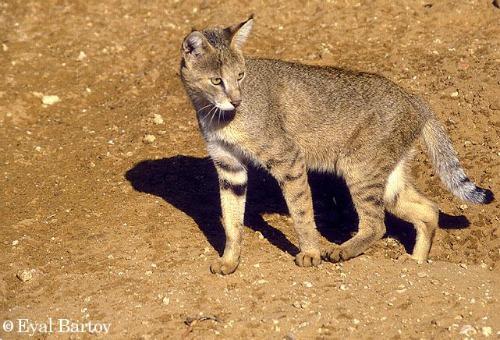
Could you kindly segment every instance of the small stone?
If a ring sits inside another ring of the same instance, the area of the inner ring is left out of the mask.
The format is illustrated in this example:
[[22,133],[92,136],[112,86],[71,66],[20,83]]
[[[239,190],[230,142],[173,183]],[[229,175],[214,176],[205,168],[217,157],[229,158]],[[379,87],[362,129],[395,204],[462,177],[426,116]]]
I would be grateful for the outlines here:
[[464,204],[463,204],[458,207],[462,210],[466,210],[468,207],[468,205]]
[[156,138],[155,136],[150,134],[146,134],[143,138],[143,142],[147,144],[151,144],[155,142]]
[[19,241],[18,240],[14,240],[13,242],[12,240],[12,246],[15,246],[19,244]]
[[304,287],[308,288],[312,288],[313,286],[314,285],[310,282],[306,281],[303,282]]
[[360,322],[360,320],[356,319],[354,319],[352,320],[353,324],[358,325]]
[[162,300],[162,304],[165,305],[169,305],[170,301],[171,300],[167,297],[164,297]]
[[468,268],[466,264],[464,263],[460,263],[460,267],[466,269]]
[[151,276],[153,272],[150,270],[149,270],[145,272],[146,277],[147,276]]
[[85,52],[84,51],[80,51],[79,56],[78,54],[78,59],[79,61],[83,61],[86,57],[87,59],[87,56]]
[[46,105],[52,105],[57,103],[61,101],[59,97],[56,95],[44,95],[42,98],[42,103]]
[[428,276],[428,274],[424,272],[421,272],[417,273],[417,276],[420,278],[424,278]]
[[459,92],[457,91],[452,92],[450,95],[452,98],[455,98],[459,96]]
[[348,285],[342,284],[341,284],[339,288],[340,290],[345,291],[349,289],[347,286]]
[[477,333],[476,329],[473,326],[469,325],[463,325],[459,332],[462,335],[469,336],[473,335]]
[[261,241],[262,239],[263,241],[264,237],[260,231],[256,231],[255,233]]
[[163,117],[159,114],[154,114],[153,123],[156,125],[160,125],[164,123]]
[[264,284],[268,283],[268,281],[263,279],[260,279],[255,282],[258,284]]
[[468,146],[472,145],[472,142],[468,140],[467,140],[465,141],[464,142],[464,146]]
[[17,278],[23,282],[25,282],[29,281],[33,279],[33,270],[23,270],[17,274]]
[[300,302],[298,301],[294,301],[296,302],[293,302],[292,306],[298,309],[302,308]]
[[481,334],[482,332],[483,336],[488,337],[492,335],[493,333],[492,327],[486,326],[481,328]]

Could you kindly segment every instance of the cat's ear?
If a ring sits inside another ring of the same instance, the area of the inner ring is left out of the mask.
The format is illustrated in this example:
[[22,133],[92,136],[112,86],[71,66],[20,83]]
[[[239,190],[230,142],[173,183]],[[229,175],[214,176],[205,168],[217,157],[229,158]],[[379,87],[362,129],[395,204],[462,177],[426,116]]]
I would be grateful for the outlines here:
[[253,13],[247,20],[241,23],[231,26],[227,28],[231,35],[231,46],[232,46],[238,49],[241,49],[246,41],[250,33],[253,26],[254,18],[253,20]]
[[210,44],[206,38],[201,32],[197,31],[192,31],[184,40],[182,46],[182,51],[185,56],[198,57],[210,51],[212,48]]

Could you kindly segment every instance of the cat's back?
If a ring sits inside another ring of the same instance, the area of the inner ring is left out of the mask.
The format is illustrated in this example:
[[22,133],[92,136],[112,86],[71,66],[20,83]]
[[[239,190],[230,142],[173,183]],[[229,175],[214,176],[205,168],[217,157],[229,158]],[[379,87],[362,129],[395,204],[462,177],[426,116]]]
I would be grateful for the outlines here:
[[310,105],[319,109],[333,109],[337,107],[373,110],[383,106],[385,111],[391,107],[408,105],[407,97],[408,93],[398,85],[381,75],[345,69],[329,66],[310,65],[271,59],[247,59],[248,79],[250,90],[254,92],[261,92],[286,98],[288,103]]

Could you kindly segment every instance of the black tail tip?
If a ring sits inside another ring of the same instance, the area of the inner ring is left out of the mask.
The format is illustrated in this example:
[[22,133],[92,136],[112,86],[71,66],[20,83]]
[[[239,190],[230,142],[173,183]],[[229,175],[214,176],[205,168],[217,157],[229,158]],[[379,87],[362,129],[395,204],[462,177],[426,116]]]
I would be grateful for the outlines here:
[[483,189],[484,193],[483,204],[487,204],[491,203],[494,199],[494,195],[492,191],[488,189]]

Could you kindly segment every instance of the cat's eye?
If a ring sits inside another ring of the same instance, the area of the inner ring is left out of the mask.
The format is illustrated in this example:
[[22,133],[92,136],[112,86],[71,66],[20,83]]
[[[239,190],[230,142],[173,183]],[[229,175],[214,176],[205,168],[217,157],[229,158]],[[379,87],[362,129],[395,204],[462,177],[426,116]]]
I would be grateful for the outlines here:
[[243,79],[243,78],[245,74],[244,72],[240,72],[238,75],[238,81]]
[[222,79],[217,77],[213,78],[210,79],[212,84],[215,85],[220,85],[222,83]]

